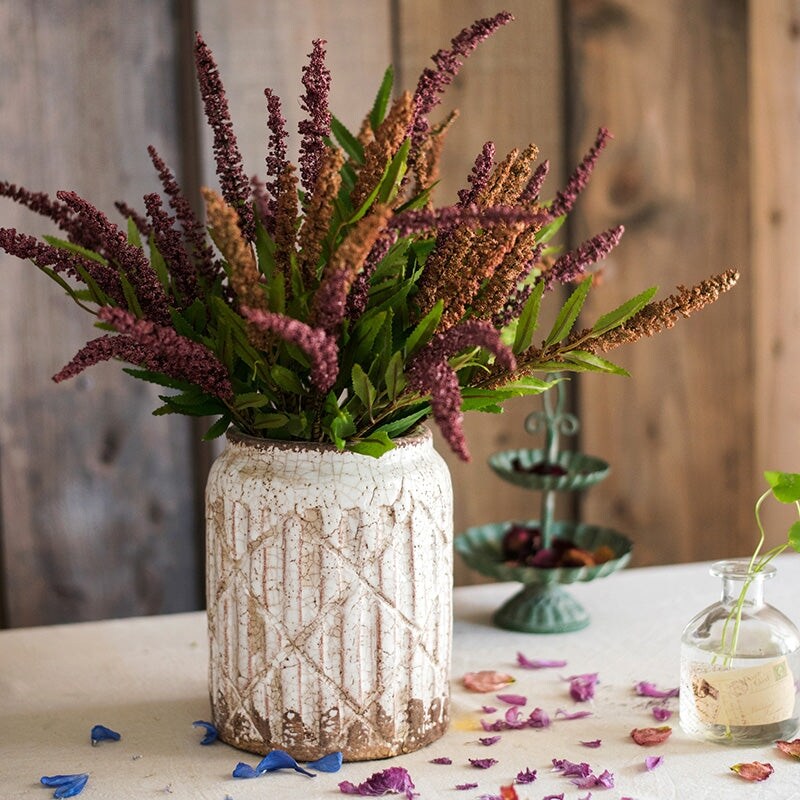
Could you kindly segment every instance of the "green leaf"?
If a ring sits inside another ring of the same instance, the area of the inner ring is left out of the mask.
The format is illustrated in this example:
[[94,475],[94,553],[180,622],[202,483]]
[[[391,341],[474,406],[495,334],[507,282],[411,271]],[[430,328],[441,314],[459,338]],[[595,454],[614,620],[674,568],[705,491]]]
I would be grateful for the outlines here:
[[276,364],[269,369],[270,376],[276,385],[281,389],[292,394],[299,395],[305,395],[307,392],[301,381],[295,373],[282,365]]
[[567,215],[565,214],[559,217],[558,217],[540,228],[534,237],[537,244],[547,243],[560,229],[566,221]]
[[378,195],[377,199],[383,204],[387,204],[392,202],[396,196],[407,168],[407,160],[410,149],[411,141],[408,137],[403,143],[389,164],[382,177],[378,187]]
[[156,245],[154,236],[152,233],[149,240],[150,256],[150,263],[160,283],[166,292],[169,293],[171,280],[170,275],[163,257]]
[[347,443],[347,449],[352,452],[377,458],[395,447],[395,442],[383,431],[379,431],[367,438]]
[[403,368],[404,364],[403,356],[401,351],[396,351],[391,357],[385,373],[385,382],[387,394],[390,401],[395,401],[406,385],[406,381]]
[[590,352],[581,350],[573,350],[564,354],[565,361],[585,367],[585,371],[593,371],[620,375],[629,377],[629,373],[623,368]]
[[260,408],[268,404],[270,400],[268,397],[258,392],[248,392],[243,394],[237,395],[234,407],[238,411],[253,408]]
[[392,65],[389,65],[384,74],[372,107],[369,114],[370,125],[374,133],[377,130],[385,117],[392,91],[394,79],[394,70]]
[[356,137],[334,116],[331,120],[331,132],[344,151],[348,156],[359,164],[363,164],[364,158],[363,147]]
[[51,268],[43,266],[37,267],[60,286],[74,301],[81,308],[90,313],[95,313],[92,309],[85,305],[83,301],[94,302],[94,297],[92,292],[87,290],[76,290],[56,272]]
[[796,521],[790,526],[787,539],[790,545],[795,551],[800,552],[800,521]]
[[775,471],[765,471],[764,475],[767,481],[772,488],[772,492],[776,499],[783,503],[792,503],[800,501],[800,474]]
[[127,234],[128,242],[138,248],[142,250],[142,243],[139,231],[133,219],[129,218],[127,220]]
[[544,282],[540,281],[534,286],[533,290],[520,315],[512,348],[512,352],[516,355],[528,349],[531,345],[533,335],[538,325],[538,320],[544,288]]
[[560,377],[550,381],[540,379],[533,376],[525,376],[510,382],[501,387],[501,389],[515,392],[517,396],[535,394],[539,394],[551,388],[564,379]]
[[147,370],[129,367],[122,367],[123,371],[134,378],[175,390],[185,392],[196,388],[194,385],[186,381],[170,377],[161,373]]
[[377,394],[376,389],[363,369],[357,362],[353,367],[351,372],[351,376],[353,388],[356,395],[370,414],[374,405]]
[[49,235],[43,235],[43,239],[50,245],[59,249],[72,252],[103,265],[108,265],[108,261],[99,254],[93,251],[74,243]]
[[595,337],[621,325],[642,309],[650,301],[657,291],[657,287],[651,287],[638,295],[628,300],[612,311],[600,317],[594,324],[591,331],[592,336]]
[[444,302],[441,298],[420,321],[408,337],[405,344],[404,350],[406,361],[411,356],[430,340],[442,316],[444,306]]
[[257,430],[274,430],[285,426],[289,420],[288,415],[280,412],[275,412],[271,413],[259,413],[255,415],[252,427]]
[[430,404],[426,402],[412,411],[379,427],[376,432],[383,432],[393,439],[403,435],[413,428],[419,421],[427,417],[431,414],[431,408]]
[[260,220],[257,220],[255,243],[257,261],[259,270],[265,278],[265,282],[269,285],[276,266],[275,257],[275,244],[269,233],[263,225]]
[[118,273],[123,291],[124,297],[128,308],[137,318],[142,319],[144,315],[132,285],[124,272],[120,269]]
[[211,425],[202,438],[205,441],[209,441],[217,438],[223,435],[230,426],[231,422],[230,416],[226,414]]
[[572,329],[591,287],[592,277],[590,276],[582,281],[561,308],[552,329],[545,342],[545,347],[561,341],[567,336]]

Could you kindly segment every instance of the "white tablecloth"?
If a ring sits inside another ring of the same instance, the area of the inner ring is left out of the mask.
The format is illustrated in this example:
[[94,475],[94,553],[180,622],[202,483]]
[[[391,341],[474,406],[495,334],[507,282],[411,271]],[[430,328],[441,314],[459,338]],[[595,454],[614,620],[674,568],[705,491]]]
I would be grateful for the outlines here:
[[[679,730],[675,699],[671,738],[663,745],[643,749],[629,738],[631,728],[656,725],[648,700],[634,695],[633,686],[644,679],[667,689],[678,685],[679,636],[689,617],[717,598],[719,587],[706,565],[697,564],[629,570],[568,590],[591,610],[592,624],[581,632],[553,635],[516,634],[492,627],[489,616],[519,586],[502,584],[455,589],[452,718],[449,734],[421,752],[380,762],[346,764],[339,773],[307,778],[297,773],[274,773],[250,780],[234,780],[230,773],[239,760],[255,765],[259,759],[220,743],[200,747],[201,732],[191,722],[209,719],[204,615],[199,613],[6,631],[0,633],[0,798],[48,798],[54,791],[38,784],[40,775],[88,772],[91,778],[80,798],[204,800],[343,797],[336,788],[341,780],[359,783],[387,765],[408,768],[420,797],[474,800],[484,794],[496,794],[523,769],[537,770],[537,781],[516,787],[521,799],[534,800],[563,792],[565,800],[577,800],[588,795],[550,768],[553,757],[588,762],[597,774],[608,769],[615,777],[614,789],[592,789],[593,800],[628,797],[640,800],[800,799],[800,763],[769,747],[731,748],[692,741]],[[554,716],[557,709],[593,711],[592,716],[577,721],[555,720],[547,729],[506,731],[494,746],[480,745],[480,718],[495,719],[480,712],[481,705],[503,706],[494,696],[466,692],[459,680],[466,671],[497,669],[513,674],[518,681],[509,689]],[[768,600],[797,620],[800,595],[800,556],[780,559],[778,577],[767,585]],[[594,701],[577,704],[570,698],[564,676],[593,672],[600,674]],[[729,771],[732,764],[756,760],[770,762],[776,771],[765,783],[749,784]],[[517,651],[533,659],[567,659],[564,669],[524,670],[516,666]],[[89,730],[98,722],[121,732],[122,741],[89,746]],[[499,763],[484,771],[471,766],[467,759],[492,757]],[[644,769],[645,756],[663,755],[663,763],[652,772]],[[600,748],[586,749],[579,741],[601,739]],[[431,758],[451,757],[451,766],[431,764]],[[475,782],[479,788],[457,792],[455,785]]]

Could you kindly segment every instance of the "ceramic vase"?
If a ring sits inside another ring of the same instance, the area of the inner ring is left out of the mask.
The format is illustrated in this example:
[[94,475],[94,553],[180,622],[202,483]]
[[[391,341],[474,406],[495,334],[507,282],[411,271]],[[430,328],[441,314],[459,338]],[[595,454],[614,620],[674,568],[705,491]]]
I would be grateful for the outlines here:
[[439,738],[447,727],[452,616],[452,490],[448,468],[433,446],[430,431],[422,429],[379,458],[339,451],[334,446],[271,441],[228,432],[227,448],[210,469],[206,494],[208,619],[210,642],[210,691],[213,719],[223,742],[260,754],[279,747],[301,762],[341,750],[345,760],[377,759],[413,751]]

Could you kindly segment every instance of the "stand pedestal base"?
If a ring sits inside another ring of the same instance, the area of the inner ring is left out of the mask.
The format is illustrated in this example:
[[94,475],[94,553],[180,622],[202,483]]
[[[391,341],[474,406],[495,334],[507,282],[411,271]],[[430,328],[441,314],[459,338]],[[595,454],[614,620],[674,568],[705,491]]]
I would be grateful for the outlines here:
[[505,603],[493,616],[493,621],[497,626],[514,631],[534,633],[561,633],[580,630],[589,624],[590,618],[588,613],[581,604],[556,583],[547,584],[529,584]]

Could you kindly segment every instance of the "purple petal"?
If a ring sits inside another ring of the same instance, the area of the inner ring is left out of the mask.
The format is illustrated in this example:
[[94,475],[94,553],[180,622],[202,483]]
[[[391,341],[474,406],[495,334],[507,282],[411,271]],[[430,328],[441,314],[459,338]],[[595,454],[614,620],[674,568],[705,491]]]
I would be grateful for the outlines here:
[[493,758],[475,759],[469,758],[468,760],[473,767],[480,769],[487,769],[493,766],[499,762]]
[[657,698],[668,698],[677,697],[679,693],[679,689],[675,688],[667,690],[658,690],[653,683],[643,681],[636,684],[634,688],[637,695],[646,697]]
[[555,717],[565,720],[581,719],[592,715],[593,712],[584,710],[571,713],[559,708],[555,713]]
[[391,767],[374,774],[369,778],[360,784],[355,785],[348,781],[344,781],[338,784],[340,791],[345,794],[368,796],[378,796],[391,793],[405,794],[408,800],[412,800],[415,795],[413,791],[414,785],[410,775],[406,769],[401,767]]
[[583,702],[593,698],[595,686],[598,682],[598,673],[589,673],[572,676],[566,679],[570,684],[569,690],[572,697],[575,701]]
[[569,761],[568,759],[559,759],[553,758],[552,761],[554,770],[560,772],[566,777],[571,777],[575,776],[583,778],[591,775],[591,769],[588,763],[584,762],[578,763]]
[[523,771],[521,771],[516,775],[515,780],[516,784],[529,784],[535,781],[537,777],[537,771],[527,768]]
[[542,800],[564,800],[564,793],[559,793],[561,794],[554,794],[545,796]]
[[497,708],[490,706],[482,706],[482,712],[486,714],[492,714],[496,712]]
[[658,721],[665,721],[669,719],[672,715],[672,711],[662,706],[655,706],[652,710],[653,717]]
[[496,736],[479,738],[478,740],[481,744],[485,746],[489,746],[494,744],[501,740],[501,736]]
[[564,660],[555,660],[529,659],[520,652],[517,652],[517,660],[518,666],[528,669],[559,668],[566,666],[567,662]]
[[447,757],[436,757],[438,758],[430,759],[430,763],[441,765],[450,765],[453,763],[451,758]]
[[614,775],[607,770],[604,770],[597,778],[597,785],[606,788],[613,788],[615,784]]
[[501,701],[513,706],[525,706],[527,703],[527,699],[525,696],[514,694],[499,694],[495,696]]
[[591,792],[588,792],[584,797],[580,798],[577,799],[579,800],[591,800],[592,794]]
[[541,708],[537,707],[531,713],[528,718],[528,727],[541,728],[548,727],[551,721],[549,716]]
[[591,748],[599,748],[603,742],[599,739],[594,740],[586,741],[580,741],[580,744],[586,747]]
[[505,722],[511,727],[522,727],[523,724],[518,706],[513,706],[507,710],[504,716],[505,718]]
[[647,771],[651,771],[655,769],[662,764],[664,760],[662,756],[649,756],[645,758],[645,767]]
[[470,790],[478,787],[479,783],[465,783],[463,784],[459,784],[455,786],[455,790]]

